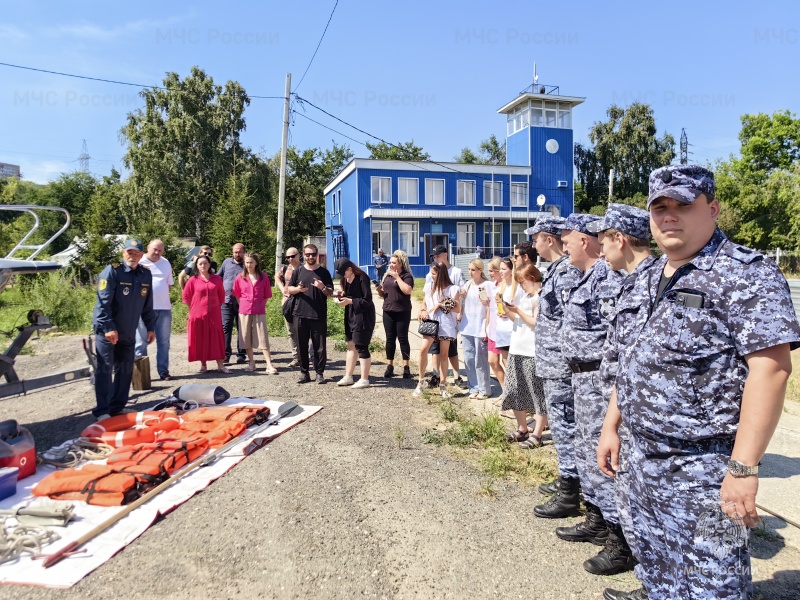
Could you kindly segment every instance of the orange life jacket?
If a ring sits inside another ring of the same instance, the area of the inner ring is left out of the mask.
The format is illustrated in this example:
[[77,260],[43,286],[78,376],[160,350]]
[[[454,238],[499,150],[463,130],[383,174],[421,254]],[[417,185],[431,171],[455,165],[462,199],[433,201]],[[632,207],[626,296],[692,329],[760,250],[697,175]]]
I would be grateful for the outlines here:
[[154,442],[157,433],[176,429],[180,424],[180,419],[173,413],[161,411],[143,411],[143,412],[123,414],[105,419],[89,426],[81,432],[82,437],[99,440],[112,446],[117,447]]
[[183,422],[218,421],[233,421],[243,423],[245,427],[266,422],[271,411],[268,407],[259,405],[246,405],[244,406],[228,406],[202,407],[187,412],[182,415]]
[[129,469],[123,466],[116,468],[105,465],[88,464],[79,469],[69,468],[49,474],[36,485],[32,491],[35,496],[47,496],[55,500],[81,500],[93,505],[104,506],[120,506],[134,500],[147,489],[160,482],[162,478],[158,468],[139,465],[134,465]]
[[128,472],[133,471],[139,466],[156,469],[164,478],[169,476],[177,470],[202,455],[209,445],[207,440],[196,435],[193,439],[180,441],[160,441],[152,443],[118,448],[112,454],[107,457],[107,464],[115,468],[121,468]]
[[219,447],[236,437],[246,429],[245,424],[233,421],[204,421],[202,422],[185,422],[177,429],[166,432],[162,432],[157,435],[157,441],[168,440],[190,440],[199,437],[205,438],[208,442],[209,447],[214,448]]

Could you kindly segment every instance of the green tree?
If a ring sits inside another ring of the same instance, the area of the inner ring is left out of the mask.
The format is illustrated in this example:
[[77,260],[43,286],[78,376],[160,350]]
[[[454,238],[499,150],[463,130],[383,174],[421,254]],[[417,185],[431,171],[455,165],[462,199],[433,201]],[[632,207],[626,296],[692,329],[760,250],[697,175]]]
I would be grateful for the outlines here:
[[385,142],[380,142],[377,144],[372,144],[368,142],[365,144],[370,151],[370,159],[391,160],[418,161],[424,161],[429,160],[430,155],[412,141],[396,144],[389,144]]
[[776,112],[772,115],[760,114],[752,115],[746,114],[741,117],[742,126],[739,136],[741,144],[741,159],[733,163],[740,173],[756,181],[761,181],[775,169],[788,169],[800,159],[800,121],[788,110]]
[[83,220],[83,229],[85,233],[91,233],[100,235],[109,234],[122,234],[127,233],[127,224],[124,217],[123,208],[126,183],[122,182],[120,173],[113,169],[111,173],[103,178],[102,182],[96,186],[95,191],[89,199]]
[[588,136],[594,147],[581,147],[583,155],[575,158],[579,181],[583,184],[589,202],[594,206],[608,200],[608,186],[600,183],[602,176],[607,179],[610,169],[614,168],[614,198],[630,198],[638,193],[647,194],[649,173],[656,168],[671,163],[675,156],[673,136],[667,133],[658,138],[653,109],[647,104],[635,102],[626,108],[613,105],[606,111],[608,121],[594,123]]
[[164,89],[149,89],[141,92],[146,107],[129,114],[120,135],[128,147],[123,162],[132,171],[130,177],[131,193],[126,196],[126,216],[131,231],[140,228],[136,225],[149,221],[155,215],[162,215],[167,225],[178,235],[193,235],[198,239],[203,238],[215,209],[216,203],[238,160],[246,159],[250,152],[240,144],[240,134],[245,128],[244,110],[250,101],[243,87],[235,81],[228,81],[223,89],[197,67],[193,67],[189,76],[182,80],[176,73],[168,73],[163,83]]
[[467,147],[461,149],[460,154],[454,157],[455,161],[460,163],[471,164],[506,165],[506,142],[500,142],[493,133],[488,139],[483,139],[479,145],[477,154]]

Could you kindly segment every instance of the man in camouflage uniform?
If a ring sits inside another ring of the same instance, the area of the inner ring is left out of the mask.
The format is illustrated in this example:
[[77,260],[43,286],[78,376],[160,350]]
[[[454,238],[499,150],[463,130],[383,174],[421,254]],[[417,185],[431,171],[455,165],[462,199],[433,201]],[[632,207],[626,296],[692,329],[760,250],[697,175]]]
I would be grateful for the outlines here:
[[[638,306],[630,302],[630,292],[637,278],[654,264],[655,260],[650,253],[651,232],[648,212],[636,207],[620,204],[610,204],[603,219],[590,223],[586,229],[597,233],[604,258],[611,269],[628,273],[623,282],[612,313],[610,317],[611,327],[605,342],[600,370],[603,387],[604,400],[608,403],[616,378],[619,352],[630,342],[631,313],[638,312]],[[630,474],[626,472],[618,472],[615,479],[615,494],[619,523],[635,558],[639,557],[638,532],[634,526],[629,504]],[[627,455],[628,434],[623,426],[619,431],[623,454]],[[599,434],[593,445],[599,442]]]
[[[599,467],[610,476],[620,470],[629,472],[631,486],[628,499],[639,536],[637,544],[641,564],[636,571],[645,588],[629,594],[606,589],[605,598],[750,598],[752,587],[747,529],[760,521],[755,509],[758,466],[781,415],[786,384],[791,370],[790,350],[800,345],[800,332],[786,281],[775,264],[754,250],[731,243],[715,225],[720,209],[712,173],[700,166],[678,165],[659,168],[650,175],[649,209],[653,236],[665,255],[637,278],[629,297],[633,322],[631,339],[620,356],[619,370],[597,451]],[[630,432],[630,453],[620,465],[618,429],[622,421]]]
[[580,280],[568,293],[565,301],[561,343],[563,355],[572,373],[575,414],[575,456],[587,512],[585,521],[571,527],[558,527],[555,534],[564,541],[588,542],[605,547],[596,557],[584,562],[584,568],[593,574],[610,575],[632,569],[634,561],[619,524],[614,489],[614,482],[599,471],[596,464],[596,448],[605,415],[608,395],[604,391],[599,371],[602,361],[603,349],[610,325],[609,321],[622,281],[622,275],[610,269],[604,260],[599,260],[600,246],[597,235],[587,227],[600,218],[592,215],[572,214],[565,220],[562,239],[571,264],[582,272]]
[[558,217],[542,217],[527,232],[533,239],[534,248],[541,257],[551,263],[543,275],[542,286],[539,296],[539,313],[535,329],[537,374],[543,378],[545,395],[548,405],[548,420],[558,459],[559,477],[556,481],[540,486],[540,491],[553,497],[544,504],[534,507],[534,515],[544,518],[561,518],[579,515],[579,480],[575,460],[575,428],[572,374],[561,352],[561,329],[563,317],[563,298],[577,283],[581,275],[580,271],[570,265],[568,256],[564,253],[560,235],[566,219]]

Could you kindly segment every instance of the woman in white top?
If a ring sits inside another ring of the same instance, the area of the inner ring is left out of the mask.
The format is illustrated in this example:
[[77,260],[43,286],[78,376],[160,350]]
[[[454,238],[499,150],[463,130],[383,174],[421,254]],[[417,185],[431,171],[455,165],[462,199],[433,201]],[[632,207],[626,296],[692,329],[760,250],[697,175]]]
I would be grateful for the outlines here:
[[461,311],[458,318],[459,324],[459,331],[462,335],[462,343],[465,365],[469,388],[469,399],[485,399],[491,396],[491,380],[489,374],[487,335],[487,317],[489,302],[488,282],[483,272],[484,266],[480,259],[474,259],[469,264],[469,271],[470,279],[460,290],[461,304]]
[[[439,341],[440,355],[446,358],[450,343],[457,338],[457,322],[456,317],[460,310],[459,293],[459,288],[451,282],[446,265],[440,262],[434,262],[431,267],[431,272],[433,279],[432,285],[425,287],[425,304],[418,317],[420,321],[433,320],[438,322],[438,333],[436,337],[425,335],[420,349],[419,370],[419,383],[413,394],[414,398],[422,395],[422,391],[427,385],[424,376],[427,365],[428,350],[435,340]],[[446,381],[448,366],[448,360],[439,360],[440,374],[440,393],[443,398],[448,398],[452,395],[446,390]]]
[[[534,448],[541,446],[541,436],[547,422],[545,398],[542,379],[536,374],[535,355],[535,338],[534,329],[538,312],[538,294],[541,288],[542,273],[532,264],[525,264],[514,275],[524,293],[516,304],[506,302],[505,309],[514,319],[506,372],[506,383],[502,405],[502,410],[513,410],[518,426],[517,430],[509,435],[509,441],[520,441],[523,447]],[[535,412],[535,426],[532,432],[528,431],[527,412]]]
[[498,380],[502,390],[504,386],[505,375],[505,371],[503,363],[501,359],[502,355],[502,351],[496,348],[498,315],[497,302],[497,295],[498,287],[502,281],[502,276],[500,272],[502,263],[500,257],[495,256],[489,261],[488,268],[490,280],[487,286],[487,291],[489,295],[488,317],[487,321],[488,353],[488,359],[489,365]]

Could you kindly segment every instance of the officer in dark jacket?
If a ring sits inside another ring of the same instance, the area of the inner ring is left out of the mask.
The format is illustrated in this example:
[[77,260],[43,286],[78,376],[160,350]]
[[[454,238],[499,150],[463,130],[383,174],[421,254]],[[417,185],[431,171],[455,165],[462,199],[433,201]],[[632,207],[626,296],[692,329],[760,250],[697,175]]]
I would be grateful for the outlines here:
[[128,400],[135,355],[136,331],[140,316],[146,326],[148,344],[154,341],[156,316],[153,310],[152,277],[150,270],[138,266],[143,254],[141,241],[132,238],[126,242],[123,252],[123,263],[113,263],[102,270],[97,290],[97,300],[93,315],[93,330],[96,335],[97,369],[95,376],[96,407],[92,412],[99,420],[122,413]]

